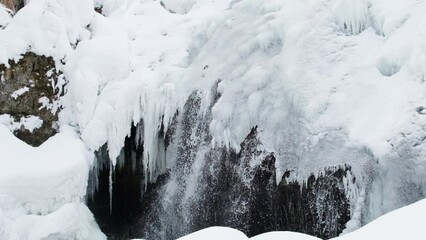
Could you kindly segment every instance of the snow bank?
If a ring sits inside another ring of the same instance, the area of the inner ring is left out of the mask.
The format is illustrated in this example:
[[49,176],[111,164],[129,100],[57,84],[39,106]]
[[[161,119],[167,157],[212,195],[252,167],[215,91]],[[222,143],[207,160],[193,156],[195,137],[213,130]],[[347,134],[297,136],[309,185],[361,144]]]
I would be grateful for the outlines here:
[[23,206],[30,213],[48,213],[54,211],[65,203],[84,199],[86,191],[89,163],[87,160],[87,153],[83,144],[69,129],[56,135],[43,144],[38,148],[33,148],[15,137],[11,132],[2,125],[0,125],[0,150],[1,154],[0,163],[0,194],[12,199],[17,206]]
[[16,209],[12,211],[3,211],[0,208],[0,235],[1,239],[18,239],[27,240],[50,239],[73,239],[80,240],[93,239],[95,240],[106,239],[106,236],[101,232],[88,208],[82,203],[69,203],[66,204],[56,211],[43,216],[37,215],[33,215],[19,214],[20,209]]
[[64,129],[59,133],[37,148],[32,147],[18,139],[4,126],[0,124],[0,239],[43,239],[49,237],[68,239],[104,239],[105,237],[98,228],[91,213],[83,203],[85,198],[89,169],[88,154],[83,144],[71,129]]
[[421,201],[391,212],[379,218],[356,231],[353,232],[346,235],[335,238],[332,240],[353,240],[376,239],[401,239],[420,240],[425,238],[425,233],[424,224],[426,221],[426,200],[421,200]]
[[1,29],[6,26],[9,22],[11,18],[11,12],[7,9],[1,4],[0,5],[0,29]]
[[223,239],[242,240],[246,240],[250,239],[257,240],[283,240],[281,239],[290,240],[319,240],[319,238],[313,237],[305,234],[290,232],[272,232],[263,234],[250,238],[248,238],[245,234],[240,231],[231,228],[225,227],[210,227],[188,235],[178,239],[181,240],[197,240],[206,239],[204,240],[213,239]]
[[227,239],[240,240],[244,240],[248,239],[245,235],[245,234],[237,230],[231,228],[225,227],[212,227],[202,230],[198,231],[181,238],[178,239],[181,240],[188,240],[209,239]]

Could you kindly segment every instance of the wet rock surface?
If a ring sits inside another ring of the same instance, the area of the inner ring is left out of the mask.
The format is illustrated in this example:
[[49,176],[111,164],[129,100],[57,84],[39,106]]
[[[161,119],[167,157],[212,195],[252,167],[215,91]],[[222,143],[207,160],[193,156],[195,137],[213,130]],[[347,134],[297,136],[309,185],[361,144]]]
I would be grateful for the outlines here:
[[[264,148],[258,137],[257,127],[253,128],[242,143],[238,152],[231,148],[221,147],[212,147],[208,126],[211,119],[210,110],[200,116],[201,96],[194,92],[166,134],[159,134],[167,137],[160,139],[166,155],[170,149],[175,148],[176,155],[171,158],[174,162],[166,173],[160,175],[155,183],[148,183],[146,188],[142,187],[142,192],[132,188],[141,188],[139,184],[143,178],[136,178],[142,174],[129,171],[125,174],[119,174],[135,164],[132,159],[142,162],[142,159],[134,158],[131,154],[123,155],[125,159],[121,170],[115,169],[113,186],[128,189],[112,190],[113,208],[111,214],[104,210],[104,215],[100,215],[95,209],[100,206],[99,197],[105,206],[109,201],[107,176],[110,169],[106,168],[100,170],[99,192],[104,194],[95,194],[89,205],[100,223],[101,228],[108,234],[110,239],[142,238],[151,239],[174,239],[210,226],[227,226],[241,230],[249,236],[271,231],[293,231],[307,233],[323,238],[329,238],[339,235],[345,227],[346,222],[350,220],[350,204],[345,194],[344,179],[352,169],[348,166],[328,167],[321,173],[313,174],[302,182],[289,181],[292,171],[285,172],[280,182],[276,183],[275,155]],[[135,147],[127,142],[138,138],[137,131],[132,130],[132,134],[126,141],[125,148],[129,148],[138,156],[142,156],[143,149]],[[137,194],[126,194],[127,190],[137,192]],[[125,221],[117,224],[117,218]]]
[[31,116],[35,116],[43,121],[42,126],[31,131],[22,126],[14,132],[17,137],[29,144],[33,146],[38,146],[56,133],[54,125],[58,118],[58,112],[53,103],[58,99],[61,89],[58,89],[56,85],[60,74],[56,70],[54,61],[51,57],[41,56],[29,52],[24,54],[20,60],[16,62],[9,59],[9,66],[0,63],[0,115],[7,114],[11,116],[15,122],[19,122],[21,118],[25,118]]
[[142,163],[143,148],[136,140],[135,135],[138,127],[132,127],[131,136],[125,139],[125,144],[120,154],[117,167],[113,168],[109,159],[107,145],[104,145],[100,150],[96,152],[97,166],[90,174],[89,191],[88,206],[97,218],[100,227],[110,238],[117,239],[128,239],[131,225],[134,220],[135,215],[141,211],[144,192],[144,177]]
[[291,174],[287,171],[276,189],[277,195],[276,202],[277,200],[277,228],[280,230],[302,232],[322,238],[327,239],[337,236],[345,229],[345,225],[350,219],[350,207],[348,199],[346,197],[342,178],[346,177],[348,171],[351,171],[349,167],[346,166],[342,167],[333,167],[327,168],[317,176],[311,175],[305,183],[291,182],[287,182],[286,178]]

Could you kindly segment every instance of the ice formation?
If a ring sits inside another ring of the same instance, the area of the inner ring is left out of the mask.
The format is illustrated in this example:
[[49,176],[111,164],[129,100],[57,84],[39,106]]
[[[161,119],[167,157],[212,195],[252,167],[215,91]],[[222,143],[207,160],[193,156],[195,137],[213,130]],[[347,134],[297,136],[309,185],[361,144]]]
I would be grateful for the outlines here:
[[[419,240],[424,238],[424,231],[422,223],[425,221],[424,214],[426,203],[424,200],[411,205],[394,211],[381,217],[357,231],[332,239],[335,240],[352,240],[375,239],[398,239],[407,238],[415,240]],[[178,239],[181,240],[215,239],[227,239],[244,240],[249,239],[241,232],[237,230],[223,227],[211,227]],[[278,240],[282,239],[299,240],[314,240],[318,238],[302,234],[287,232],[273,232],[263,234],[250,238],[254,240]]]
[[[113,171],[132,126],[138,126],[138,138],[143,146],[144,189],[175,164],[179,149],[173,146],[165,153],[160,141],[172,126],[177,112],[185,112],[185,105],[196,93],[200,108],[193,114],[201,128],[207,126],[209,141],[197,142],[202,137],[193,132],[194,145],[201,152],[192,159],[195,164],[185,167],[187,191],[182,196],[189,199],[197,188],[199,169],[207,162],[199,156],[211,149],[223,147],[238,152],[247,135],[256,125],[263,152],[274,153],[277,183],[288,169],[294,172],[289,180],[302,182],[312,174],[318,176],[324,172],[324,168],[351,165],[356,184],[346,178],[345,190],[351,206],[351,221],[346,225],[349,232],[387,212],[423,198],[426,190],[424,132],[425,128],[426,20],[426,1],[410,0],[273,0],[267,1],[245,0],[180,0],[176,1],[88,0],[31,0],[13,16],[0,5],[0,63],[8,65],[10,59],[18,59],[27,51],[53,57],[59,71],[63,72],[66,91],[59,101],[62,107],[58,124],[63,131],[36,150],[20,143],[1,125],[0,146],[7,154],[0,159],[2,166],[15,167],[1,174],[0,195],[5,195],[31,214],[35,211],[50,216],[66,206],[80,208],[90,227],[93,220],[80,203],[86,194],[87,177],[94,153],[106,144],[111,162],[110,186]],[[16,193],[13,189],[40,189],[28,170],[56,179],[48,196]],[[61,168],[47,167],[58,165],[57,158],[63,158]],[[167,185],[171,190],[181,179]],[[211,94],[216,85],[219,98]],[[27,175],[28,181],[13,181]],[[256,167],[260,162],[255,159],[249,163]],[[10,208],[1,204],[0,213]],[[58,188],[56,181],[68,188]],[[96,6],[101,13],[93,11]]]

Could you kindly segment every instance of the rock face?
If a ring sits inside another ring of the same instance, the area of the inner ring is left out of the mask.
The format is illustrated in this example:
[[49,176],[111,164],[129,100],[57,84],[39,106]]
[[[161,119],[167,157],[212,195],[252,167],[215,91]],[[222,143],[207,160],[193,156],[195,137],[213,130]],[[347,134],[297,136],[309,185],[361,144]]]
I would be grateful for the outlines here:
[[134,216],[141,211],[144,189],[144,177],[142,163],[142,157],[143,149],[141,143],[137,141],[135,137],[139,127],[132,127],[131,136],[126,138],[124,147],[120,154],[117,167],[113,170],[109,159],[107,145],[104,145],[100,150],[95,153],[98,160],[98,168],[91,172],[91,175],[89,187],[93,194],[89,194],[88,205],[91,210],[97,218],[100,226],[106,234],[113,238],[117,236],[124,239],[129,239],[129,223],[133,221]]
[[[130,152],[119,157],[119,161],[125,164],[120,169],[116,168],[112,176],[113,186],[123,188],[111,191],[113,209],[111,213],[100,216],[94,209],[110,201],[108,193],[109,182],[105,181],[109,168],[100,169],[100,176],[104,176],[90,205],[101,226],[111,239],[141,238],[154,239],[173,239],[210,226],[228,226],[238,229],[251,236],[270,231],[285,230],[307,233],[324,238],[336,237],[345,227],[346,222],[350,220],[350,206],[345,194],[344,182],[351,170],[349,166],[329,167],[322,172],[311,176],[301,183],[288,180],[293,172],[287,171],[282,177],[280,182],[276,183],[275,155],[264,148],[258,137],[257,126],[253,128],[242,143],[239,151],[222,147],[212,147],[208,126],[211,120],[211,111],[200,115],[201,95],[194,91],[181,111],[177,116],[166,134],[159,134],[159,142],[166,160],[171,162],[167,172],[159,176],[156,183],[149,183],[146,188],[137,185],[143,182],[141,172],[127,171],[134,166],[142,167],[142,149],[128,143],[140,138],[137,130],[132,130],[132,134],[126,141],[123,153]],[[135,208],[125,208],[114,205],[115,200],[123,206],[127,204]],[[113,222],[117,217],[128,222],[118,224]],[[221,96],[214,92],[216,99]],[[105,157],[99,156],[101,163]],[[115,213],[115,206],[119,215]]]
[[16,12],[24,6],[24,0],[0,0],[1,5],[2,4],[11,10],[15,12]]
[[38,146],[56,133],[53,125],[57,118],[57,106],[54,104],[61,90],[56,86],[59,75],[55,68],[55,62],[51,57],[41,56],[28,52],[17,62],[10,60],[8,67],[0,63],[0,115],[7,114],[11,116],[13,122],[19,122],[31,116],[36,116],[42,121],[42,125],[33,129],[27,129],[23,126],[18,126],[14,133],[17,137],[31,145]]
[[[324,239],[332,238],[339,235],[345,227],[345,225],[350,219],[350,207],[348,199],[346,197],[343,183],[344,179],[350,171],[350,167],[330,167],[316,177],[312,174],[307,180],[307,182],[303,183],[292,182],[288,183],[286,179],[291,172],[286,172],[281,181],[276,189],[277,195],[277,228],[281,230],[301,232],[317,236]],[[355,181],[355,179],[350,180]]]

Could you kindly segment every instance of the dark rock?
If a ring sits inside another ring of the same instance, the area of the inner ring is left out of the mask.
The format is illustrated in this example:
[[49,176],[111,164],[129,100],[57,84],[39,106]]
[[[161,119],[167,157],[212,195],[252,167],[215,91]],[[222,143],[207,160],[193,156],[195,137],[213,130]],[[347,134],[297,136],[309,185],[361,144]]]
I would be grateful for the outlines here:
[[[214,87],[212,94],[214,103],[201,115],[201,96],[197,91],[191,95],[181,112],[176,113],[166,133],[164,125],[160,128],[158,136],[166,154],[169,148],[174,149],[173,166],[164,174],[160,175],[155,183],[148,183],[141,199],[135,195],[125,195],[122,190],[113,190],[113,203],[115,198],[121,201],[136,201],[128,198],[137,198],[140,203],[139,208],[135,202],[132,208],[125,209],[118,207],[122,219],[130,219],[126,224],[113,231],[119,224],[113,222],[106,225],[101,225],[111,239],[134,238],[159,239],[175,239],[201,229],[212,226],[226,226],[238,229],[251,236],[271,231],[293,231],[311,234],[323,238],[338,236],[345,227],[346,222],[350,220],[350,206],[344,190],[344,179],[351,170],[349,166],[328,167],[319,173],[310,176],[302,182],[289,182],[292,172],[286,171],[278,185],[276,181],[275,155],[265,149],[258,137],[258,129],[254,126],[241,144],[240,152],[232,148],[212,146],[212,137],[209,131],[212,107],[220,95]],[[135,174],[128,172],[119,176],[114,174],[114,187],[127,188],[138,188],[137,181],[143,181],[129,175]],[[126,143],[125,147],[140,152],[135,154],[141,156],[142,149],[137,149]],[[114,218],[114,209],[109,218]],[[105,188],[108,186],[105,182],[101,187]],[[115,182],[127,182],[121,185]],[[130,138],[134,138],[134,130]],[[98,219],[98,214],[93,210]]]
[[2,4],[14,12],[16,12],[21,9],[25,5],[24,0],[0,0],[1,5]]
[[316,177],[312,175],[304,183],[292,182],[286,182],[291,172],[286,172],[278,186],[277,191],[278,230],[292,231],[301,232],[327,239],[333,237],[337,236],[345,229],[345,225],[350,219],[350,206],[345,194],[345,190],[343,184],[343,177],[347,177],[347,171],[351,171],[349,167],[330,167],[326,169]]
[[[94,214],[102,231],[108,235],[110,239],[128,239],[134,216],[141,211],[145,185],[142,161],[143,152],[143,148],[137,140],[137,135],[138,127],[132,127],[130,136],[126,137],[124,146],[117,160],[117,166],[112,168],[108,152],[107,144],[96,152],[96,168],[91,170],[90,177],[88,204],[89,208]],[[110,183],[110,173],[112,178]]]
[[[43,124],[41,128],[37,129],[32,132],[22,128],[17,130],[14,135],[31,145],[38,146],[56,133],[54,126],[58,112],[51,109],[43,108],[43,104],[38,101],[42,98],[48,99],[49,103],[53,103],[58,99],[61,89],[56,87],[57,81],[61,74],[56,71],[54,59],[50,57],[41,56],[28,52],[17,62],[10,60],[9,63],[10,68],[0,63],[0,114],[8,114],[12,116],[15,121],[19,121],[21,117],[36,116],[43,120]],[[14,92],[25,87],[29,88],[29,91],[15,98],[11,97]]]

